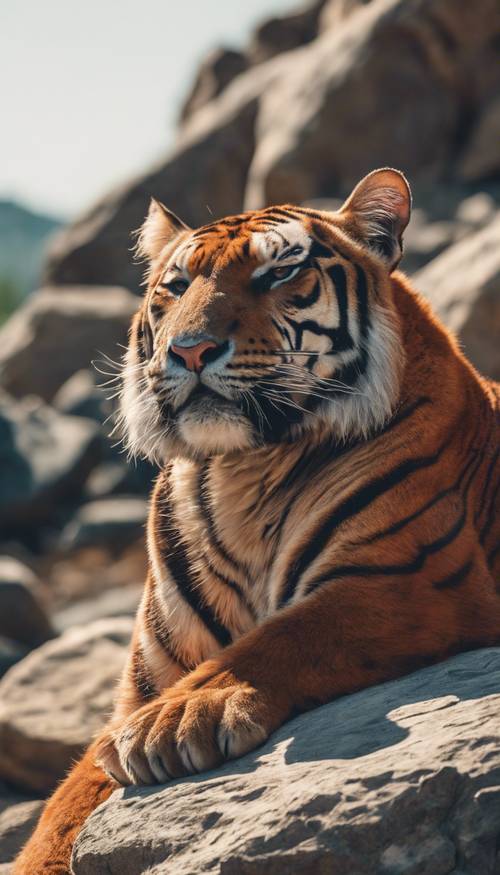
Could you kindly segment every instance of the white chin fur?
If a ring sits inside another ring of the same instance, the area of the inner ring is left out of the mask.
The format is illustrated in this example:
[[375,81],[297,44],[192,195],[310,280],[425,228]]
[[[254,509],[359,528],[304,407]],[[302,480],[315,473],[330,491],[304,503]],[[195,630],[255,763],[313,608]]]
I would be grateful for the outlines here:
[[253,444],[250,425],[242,419],[219,412],[214,412],[213,416],[205,416],[201,418],[187,411],[179,417],[177,424],[177,432],[187,446],[197,453],[205,455],[226,453],[250,448]]

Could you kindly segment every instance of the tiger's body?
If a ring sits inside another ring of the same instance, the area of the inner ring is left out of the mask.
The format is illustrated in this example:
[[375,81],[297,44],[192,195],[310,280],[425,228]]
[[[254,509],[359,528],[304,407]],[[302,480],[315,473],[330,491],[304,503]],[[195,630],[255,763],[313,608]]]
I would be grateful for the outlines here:
[[204,770],[254,748],[291,715],[465,649],[500,643],[499,387],[479,376],[403,274],[393,270],[400,256],[400,238],[409,217],[409,193],[403,176],[387,169],[367,176],[337,215],[284,206],[231,218],[192,233],[156,204],[142,231],[141,248],[151,261],[148,292],[132,328],[121,403],[131,449],[157,458],[163,467],[153,494],[148,529],[150,567],[127,665],[119,687],[115,715],[107,728],[49,803],[38,828],[14,867],[14,875],[67,875],[73,841],[88,814],[120,784],[148,784]]

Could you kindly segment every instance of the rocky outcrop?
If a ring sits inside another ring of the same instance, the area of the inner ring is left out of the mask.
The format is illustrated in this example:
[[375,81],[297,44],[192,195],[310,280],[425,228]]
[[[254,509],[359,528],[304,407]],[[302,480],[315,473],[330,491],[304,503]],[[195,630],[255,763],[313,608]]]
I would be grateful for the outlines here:
[[73,627],[60,637],[40,647],[9,671],[0,684],[0,777],[23,790],[49,793],[111,714],[114,690],[123,665],[132,627],[132,620],[122,617],[98,621],[83,627]]
[[0,331],[0,384],[9,394],[18,397],[31,393],[50,401],[57,391],[70,376],[82,368],[88,368],[92,360],[107,354],[116,359],[117,345],[126,341],[131,318],[137,307],[137,300],[123,288],[99,288],[87,289],[72,288],[45,289],[30,298],[7,322]]
[[23,531],[26,535],[42,523],[47,523],[57,518],[62,509],[58,502],[70,502],[77,498],[88,474],[100,457],[101,438],[98,425],[93,421],[76,417],[62,416],[33,396],[17,402],[0,393],[0,456],[2,460],[2,476],[0,480],[0,525],[3,538]]
[[416,287],[429,298],[434,308],[444,321],[457,335],[465,352],[482,373],[500,381],[500,211],[485,228],[455,244],[415,275],[414,280]]
[[[12,861],[25,843],[33,830],[41,813],[43,806],[43,801],[30,799],[21,801],[23,797],[18,797],[8,794],[5,798],[0,794],[0,864],[5,864]],[[0,865],[0,875],[2,870]]]
[[247,69],[249,65],[248,60],[244,53],[229,49],[218,48],[212,51],[202,63],[198,71],[192,87],[181,109],[180,121],[184,122],[200,109],[220,94],[236,77]]
[[78,839],[73,857],[73,875],[159,875],[168,870],[180,875],[202,872],[224,875],[311,875],[334,872],[339,875],[494,875],[498,872],[498,842],[500,834],[500,755],[498,725],[500,701],[500,649],[491,649],[465,654],[402,679],[360,692],[297,718],[283,727],[260,749],[213,772],[160,787],[118,791],[91,816]]
[[41,586],[35,575],[29,568],[10,556],[0,556],[0,635],[19,643],[30,649],[39,646],[55,635],[42,602]]
[[[172,153],[159,165],[107,197],[60,236],[46,270],[51,282],[120,283],[137,292],[141,268],[130,263],[130,232],[143,221],[151,194],[159,198],[189,223],[202,224],[211,218],[271,203],[343,196],[360,176],[375,166],[394,165],[406,171],[413,183],[489,181],[500,173],[497,131],[500,76],[497,45],[500,34],[500,9],[496,0],[481,0],[475,5],[462,0],[332,0],[267,23],[258,30],[247,53],[251,66],[235,77],[198,88],[213,98],[207,101],[202,95],[183,126]],[[199,73],[204,83],[214,73]]]
[[84,504],[77,512],[62,533],[62,540],[67,548],[81,547],[90,545],[103,544],[118,549],[142,536],[147,518],[148,503],[145,499],[131,496],[121,496],[104,498]]

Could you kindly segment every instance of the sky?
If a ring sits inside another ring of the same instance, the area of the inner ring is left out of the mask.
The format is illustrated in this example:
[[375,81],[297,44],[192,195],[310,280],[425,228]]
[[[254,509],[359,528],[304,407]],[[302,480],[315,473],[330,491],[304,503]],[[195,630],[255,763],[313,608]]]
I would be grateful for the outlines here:
[[0,138],[0,198],[12,198],[31,208],[63,218],[71,218],[87,208],[108,189],[143,170],[169,149],[180,104],[196,73],[198,62],[216,45],[243,47],[254,25],[269,16],[282,14],[297,6],[296,0],[71,0],[0,0],[0,80],[2,84]]

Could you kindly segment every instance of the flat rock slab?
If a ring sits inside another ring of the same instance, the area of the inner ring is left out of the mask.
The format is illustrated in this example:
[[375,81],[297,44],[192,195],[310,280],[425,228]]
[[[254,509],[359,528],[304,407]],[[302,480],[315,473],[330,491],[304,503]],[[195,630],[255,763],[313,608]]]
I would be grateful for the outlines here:
[[461,655],[398,680],[346,697],[291,721],[256,752],[212,772],[161,787],[119,790],[90,817],[76,844],[73,860],[74,875],[115,875],[219,873],[223,875],[433,875],[496,875],[500,870],[496,844],[500,833],[500,649],[486,649]]
[[125,661],[133,624],[132,619],[122,617],[96,621],[88,626],[72,628],[59,638],[40,647],[11,669],[0,684],[0,777],[25,790],[45,793],[50,792],[111,714],[115,687]]

